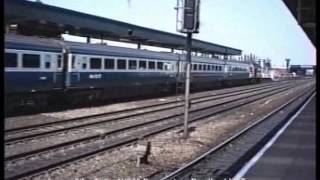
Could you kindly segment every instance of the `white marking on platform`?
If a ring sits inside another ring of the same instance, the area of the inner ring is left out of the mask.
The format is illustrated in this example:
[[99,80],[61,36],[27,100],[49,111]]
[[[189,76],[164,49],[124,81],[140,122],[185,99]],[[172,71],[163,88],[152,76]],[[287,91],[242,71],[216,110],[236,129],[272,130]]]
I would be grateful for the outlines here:
[[298,112],[293,115],[290,119],[276,134],[272,139],[268,141],[268,142],[254,157],[250,159],[240,171],[231,179],[233,180],[239,180],[243,179],[243,177],[248,171],[262,156],[274,143],[284,131],[292,122],[302,111],[307,105],[315,95],[315,92],[308,100],[299,110]]

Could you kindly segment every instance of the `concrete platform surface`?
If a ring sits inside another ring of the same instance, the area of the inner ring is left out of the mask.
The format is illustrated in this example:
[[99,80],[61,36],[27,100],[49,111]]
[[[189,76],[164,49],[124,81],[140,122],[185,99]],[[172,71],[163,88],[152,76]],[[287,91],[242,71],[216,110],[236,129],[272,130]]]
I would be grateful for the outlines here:
[[316,96],[314,96],[301,112],[284,131],[274,143],[262,156],[247,172],[243,177],[243,179],[250,180],[315,180],[316,178],[316,114],[316,109],[315,105],[316,101]]

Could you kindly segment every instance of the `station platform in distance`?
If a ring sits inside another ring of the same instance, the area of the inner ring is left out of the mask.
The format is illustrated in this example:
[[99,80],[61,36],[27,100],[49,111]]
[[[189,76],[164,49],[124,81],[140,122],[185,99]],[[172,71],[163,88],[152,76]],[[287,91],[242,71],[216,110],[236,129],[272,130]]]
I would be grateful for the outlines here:
[[316,96],[314,95],[301,109],[299,114],[288,121],[285,127],[280,130],[236,175],[234,179],[240,178],[250,180],[302,180],[300,179],[309,180],[316,180],[316,117],[315,110]]

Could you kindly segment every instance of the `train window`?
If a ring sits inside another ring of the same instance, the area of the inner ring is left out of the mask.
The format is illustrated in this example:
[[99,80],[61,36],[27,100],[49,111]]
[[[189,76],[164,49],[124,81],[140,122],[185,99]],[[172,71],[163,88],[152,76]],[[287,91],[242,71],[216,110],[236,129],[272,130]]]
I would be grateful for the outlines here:
[[104,67],[106,69],[114,69],[115,65],[115,60],[113,59],[108,58],[104,59],[104,64],[105,62]]
[[129,60],[129,69],[137,69],[137,61],[135,60]]
[[5,67],[17,67],[17,54],[15,53],[5,53]]
[[90,69],[101,69],[102,65],[102,63],[101,58],[90,58]]
[[155,62],[153,61],[149,61],[148,64],[149,69],[155,69]]
[[211,71],[211,65],[207,65],[207,70],[210,71]]
[[212,65],[211,67],[212,71],[215,71],[215,65]]
[[44,62],[45,60],[44,64],[45,62],[45,67],[46,69],[50,69],[51,67],[51,55],[47,54],[45,56]]
[[45,62],[45,67],[46,69],[50,69],[51,65],[51,63],[49,62]]
[[72,59],[72,69],[75,69],[75,56],[73,54]]
[[207,71],[207,65],[205,63],[203,66],[203,70],[206,71]]
[[118,59],[117,62],[117,69],[126,69],[127,64],[126,66],[126,60],[124,59]]
[[23,54],[23,59],[22,66],[26,68],[39,68],[40,66],[40,55],[32,54]]
[[171,63],[164,63],[164,70],[168,70],[167,71],[171,70]]
[[157,69],[159,70],[163,70],[163,62],[157,62]]
[[87,68],[87,64],[85,63],[82,64],[82,69],[86,69]]
[[146,61],[139,61],[139,69],[144,69],[142,70],[146,69]]
[[199,64],[199,69],[201,72],[202,68],[202,64]]
[[218,66],[218,71],[222,71],[222,66]]
[[57,57],[57,68],[61,68],[62,66],[62,57],[63,56],[59,55]]
[[193,70],[197,71],[197,66],[198,68],[197,64],[193,64]]

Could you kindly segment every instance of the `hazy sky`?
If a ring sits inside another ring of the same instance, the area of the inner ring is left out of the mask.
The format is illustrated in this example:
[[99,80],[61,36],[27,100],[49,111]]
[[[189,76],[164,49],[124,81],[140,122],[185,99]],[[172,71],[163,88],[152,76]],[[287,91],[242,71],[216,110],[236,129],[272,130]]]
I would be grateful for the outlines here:
[[[200,11],[200,33],[193,36],[194,38],[210,42],[241,49],[245,54],[252,53],[256,55],[260,58],[270,58],[274,66],[285,66],[285,58],[291,58],[291,64],[305,64],[314,65],[316,62],[316,51],[313,45],[281,0],[201,0]],[[174,8],[176,5],[176,0],[42,0],[43,3],[83,12],[90,14],[126,22],[142,26],[178,34],[181,34],[176,31],[176,12]]]

